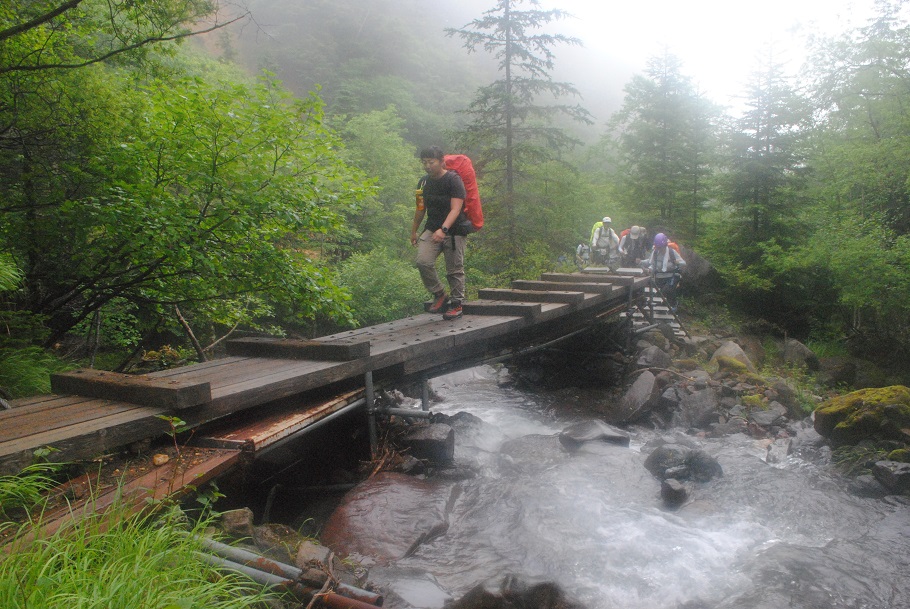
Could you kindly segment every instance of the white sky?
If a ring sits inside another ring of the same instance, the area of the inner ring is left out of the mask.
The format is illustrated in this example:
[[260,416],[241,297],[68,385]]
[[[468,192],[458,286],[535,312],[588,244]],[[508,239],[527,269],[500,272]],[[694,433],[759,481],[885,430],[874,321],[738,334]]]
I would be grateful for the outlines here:
[[[665,47],[682,60],[684,73],[712,99],[722,105],[736,106],[749,74],[756,69],[756,57],[772,44],[776,59],[795,73],[804,60],[803,37],[812,32],[830,35],[863,25],[873,13],[874,0],[764,0],[760,2],[734,0],[541,0],[541,9],[560,8],[577,18],[557,23],[556,30],[582,39],[585,49],[556,48],[557,68],[569,72],[567,79],[581,89],[586,104],[595,101],[590,97],[621,99],[621,90],[631,74],[642,73],[647,59],[660,54]],[[591,74],[598,74],[602,82],[599,86]],[[617,101],[602,99],[611,105]]]

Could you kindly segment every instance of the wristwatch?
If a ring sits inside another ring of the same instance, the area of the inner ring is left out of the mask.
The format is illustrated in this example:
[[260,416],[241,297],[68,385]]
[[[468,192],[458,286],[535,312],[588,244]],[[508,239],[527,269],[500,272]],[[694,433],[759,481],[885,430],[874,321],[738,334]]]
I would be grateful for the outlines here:
[[443,233],[447,235],[449,232],[449,228],[445,227],[446,226],[441,226],[441,229]]

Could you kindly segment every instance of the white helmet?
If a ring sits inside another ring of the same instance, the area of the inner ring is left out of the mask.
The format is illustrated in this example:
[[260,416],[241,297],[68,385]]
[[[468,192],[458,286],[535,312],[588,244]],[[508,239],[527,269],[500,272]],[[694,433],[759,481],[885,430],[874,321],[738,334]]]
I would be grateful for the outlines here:
[[612,222],[610,217],[604,217],[602,221],[605,224],[610,223]]

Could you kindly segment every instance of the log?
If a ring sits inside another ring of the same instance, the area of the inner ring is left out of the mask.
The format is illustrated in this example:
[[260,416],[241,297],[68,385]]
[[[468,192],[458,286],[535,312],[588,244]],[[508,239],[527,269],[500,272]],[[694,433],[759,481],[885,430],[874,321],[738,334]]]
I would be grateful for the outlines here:
[[133,403],[141,405],[169,409],[183,409],[212,402],[210,383],[206,381],[182,381],[174,379],[157,378],[144,375],[134,375],[90,369],[81,369],[51,375],[51,386],[53,393],[66,394]]
[[509,316],[532,318],[540,315],[542,308],[539,303],[512,303],[481,300],[463,302],[462,308],[465,314],[482,315]]
[[569,283],[561,281],[544,281],[514,280],[512,283],[513,288],[517,289],[551,291],[566,291],[568,287],[573,291],[580,291],[585,293],[602,294],[609,295],[624,289],[611,283],[589,282],[591,283]]
[[563,292],[536,290],[520,290],[488,288],[479,290],[478,294],[481,299],[514,301],[525,302],[539,302],[573,304],[579,303],[584,301],[584,293],[579,291],[567,291]]

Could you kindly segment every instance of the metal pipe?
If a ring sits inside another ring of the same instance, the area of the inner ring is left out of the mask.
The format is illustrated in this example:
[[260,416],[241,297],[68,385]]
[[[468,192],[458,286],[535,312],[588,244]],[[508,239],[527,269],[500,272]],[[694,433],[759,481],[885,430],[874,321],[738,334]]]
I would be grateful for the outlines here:
[[434,413],[427,411],[410,409],[396,408],[389,407],[377,411],[377,413],[412,418],[417,418],[428,419],[432,417]]
[[634,331],[634,334],[640,334],[653,329],[657,328],[660,324],[651,324],[653,325],[646,326],[638,329]]
[[367,403],[367,420],[369,436],[371,459],[375,459],[378,452],[378,431],[374,408],[375,408],[375,396],[372,371],[365,372],[365,391]]
[[429,381],[425,376],[422,381],[421,407],[423,411],[429,411]]
[[324,605],[332,609],[377,609],[377,605],[346,597],[333,592],[326,592],[305,586],[295,581],[278,576],[219,557],[202,552],[196,552],[197,556],[201,561],[216,567],[231,570],[245,575],[255,582],[263,585],[286,590],[301,600],[310,600],[316,597]]
[[[256,572],[249,576],[255,581],[268,585],[284,585],[288,579],[298,583],[302,580],[306,583],[320,586],[325,582],[311,578],[307,578],[305,572],[297,567],[280,562],[243,549],[232,546],[204,537],[197,537],[203,547],[230,563],[235,564]],[[373,606],[381,606],[384,599],[381,594],[339,582],[335,589],[340,596]],[[273,578],[279,578],[279,583],[269,583],[277,580]]]

